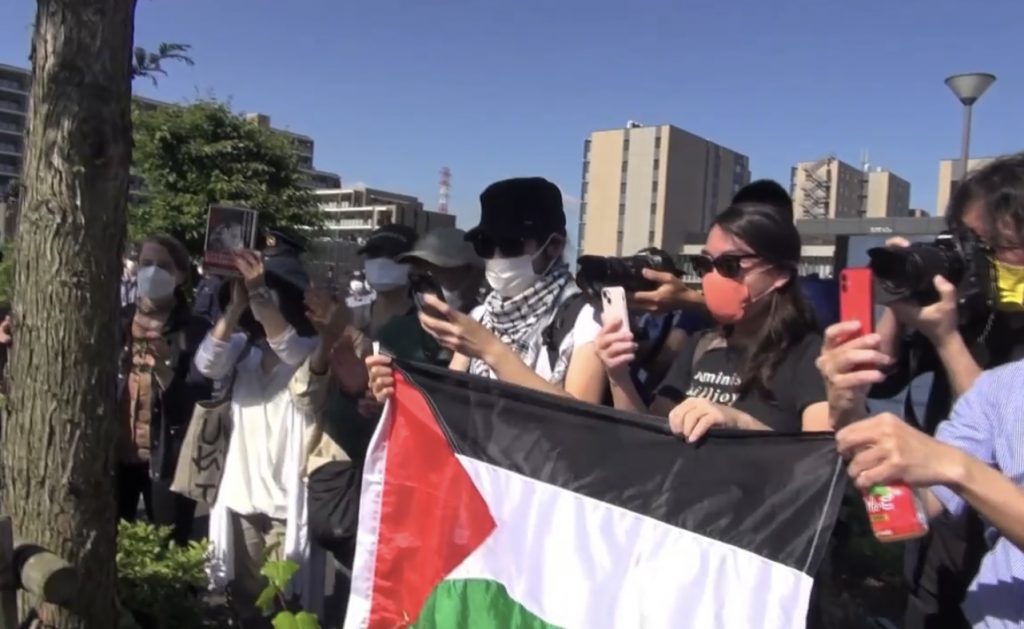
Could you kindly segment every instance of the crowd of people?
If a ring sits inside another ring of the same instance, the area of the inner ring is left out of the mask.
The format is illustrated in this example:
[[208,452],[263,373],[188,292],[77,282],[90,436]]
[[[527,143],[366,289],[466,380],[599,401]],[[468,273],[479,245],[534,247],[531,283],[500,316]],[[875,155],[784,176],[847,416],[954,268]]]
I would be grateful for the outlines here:
[[[185,434],[198,406],[224,399],[233,425],[209,521],[217,581],[225,584],[242,626],[264,626],[256,601],[264,583],[258,567],[268,552],[299,561],[304,569],[295,585],[309,610],[317,608],[324,550],[344,566],[352,563],[361,465],[384,403],[394,391],[393,359],[422,362],[585,402],[664,418],[674,435],[694,443],[717,427],[788,432],[836,431],[836,444],[858,489],[901,480],[919,488],[932,523],[927,536],[908,545],[906,577],[909,591],[905,627],[1024,627],[1024,395],[1018,387],[1024,371],[1024,254],[1024,153],[975,170],[956,190],[947,215],[950,229],[969,231],[982,241],[993,270],[988,310],[967,318],[958,306],[957,286],[938,275],[934,280],[938,301],[925,305],[906,299],[887,304],[873,334],[859,335],[858,322],[835,322],[834,307],[816,307],[798,273],[802,247],[789,196],[777,183],[760,180],[741,190],[712,223],[701,253],[687,261],[701,280],[701,291],[687,286],[676,272],[643,269],[653,289],[630,294],[627,320],[603,309],[576,282],[566,258],[566,220],[559,188],[540,177],[496,181],[481,194],[480,223],[468,232],[446,227],[420,237],[410,228],[394,224],[378,228],[360,249],[365,280],[375,296],[365,307],[350,307],[342,296],[312,288],[301,261],[301,243],[271,231],[262,250],[238,254],[236,278],[202,277],[197,290],[189,292],[191,261],[186,249],[169,235],[146,238],[125,275],[117,486],[121,518],[136,518],[140,496],[149,520],[174,527],[174,541],[190,539],[196,503],[170,489]],[[925,371],[936,374],[924,416],[871,415],[869,398],[894,396]],[[887,247],[909,246],[896,238]]]

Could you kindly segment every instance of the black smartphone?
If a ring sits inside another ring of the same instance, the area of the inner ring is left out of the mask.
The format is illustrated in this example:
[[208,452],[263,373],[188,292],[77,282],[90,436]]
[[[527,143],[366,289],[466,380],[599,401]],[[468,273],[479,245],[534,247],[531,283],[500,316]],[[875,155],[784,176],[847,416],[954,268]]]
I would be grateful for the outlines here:
[[425,303],[424,297],[428,294],[432,295],[440,301],[444,301],[443,292],[437,281],[430,274],[418,274],[410,277],[410,290],[417,305],[420,309],[431,309]]

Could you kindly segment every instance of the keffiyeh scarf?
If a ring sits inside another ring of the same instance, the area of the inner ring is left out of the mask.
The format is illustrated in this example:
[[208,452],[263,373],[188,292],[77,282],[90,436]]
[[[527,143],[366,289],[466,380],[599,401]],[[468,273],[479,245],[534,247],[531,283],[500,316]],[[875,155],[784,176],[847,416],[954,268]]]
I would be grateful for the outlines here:
[[[492,291],[485,300],[480,323],[499,338],[501,342],[513,348],[516,354],[531,368],[535,368],[543,346],[543,329],[549,324],[559,305],[578,290],[572,282],[572,277],[566,264],[562,263],[553,267],[531,287],[515,297],[505,298]],[[468,371],[474,375],[492,379],[496,376],[489,365],[480,359],[472,359]],[[558,365],[551,365],[553,382],[558,382],[564,374],[567,357],[559,356]]]

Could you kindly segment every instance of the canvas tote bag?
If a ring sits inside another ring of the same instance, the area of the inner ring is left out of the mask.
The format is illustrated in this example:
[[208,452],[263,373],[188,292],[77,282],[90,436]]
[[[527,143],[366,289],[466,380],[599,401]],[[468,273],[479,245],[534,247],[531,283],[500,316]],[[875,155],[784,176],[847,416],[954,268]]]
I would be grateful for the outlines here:
[[[172,491],[210,506],[215,504],[224,469],[232,428],[231,397],[237,372],[237,363],[229,381],[218,397],[208,401],[197,403],[184,437],[171,486]],[[242,362],[248,352],[239,357],[238,363]]]

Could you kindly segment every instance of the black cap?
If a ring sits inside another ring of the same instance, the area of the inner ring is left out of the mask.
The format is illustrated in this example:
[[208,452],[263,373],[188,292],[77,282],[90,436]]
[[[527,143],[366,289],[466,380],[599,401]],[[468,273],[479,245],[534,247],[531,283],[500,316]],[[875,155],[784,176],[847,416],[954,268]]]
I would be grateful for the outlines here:
[[481,220],[479,225],[468,232],[465,239],[473,240],[482,234],[492,238],[506,238],[543,239],[557,233],[564,235],[566,224],[561,192],[555,184],[542,177],[516,178],[499,181],[488,186],[480,196],[481,208]]
[[264,245],[266,242],[266,237],[272,237],[276,240],[274,247],[267,247],[267,249],[280,250],[290,250],[301,253],[306,251],[306,243],[303,237],[295,233],[281,229],[266,229],[264,232]]
[[281,284],[289,285],[293,288],[301,292],[305,291],[309,284],[309,278],[301,261],[293,256],[265,256],[264,261],[265,273],[268,287],[275,288]]
[[412,251],[418,238],[418,234],[412,227],[396,224],[390,224],[381,227],[372,232],[366,242],[356,253],[372,257],[396,258],[401,255]]

